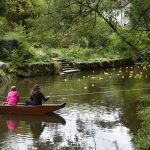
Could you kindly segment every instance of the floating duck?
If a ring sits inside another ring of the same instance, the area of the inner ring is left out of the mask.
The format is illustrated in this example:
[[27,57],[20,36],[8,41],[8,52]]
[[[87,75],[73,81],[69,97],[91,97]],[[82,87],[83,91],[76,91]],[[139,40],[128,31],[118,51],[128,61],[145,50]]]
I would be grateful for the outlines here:
[[90,85],[93,87],[94,87],[94,84]]
[[100,80],[104,79],[100,77],[99,80]]
[[104,72],[104,75],[108,75],[109,73],[108,72]]
[[84,88],[86,91],[87,87],[87,86],[85,86]]
[[133,73],[133,71],[130,71],[130,73]]

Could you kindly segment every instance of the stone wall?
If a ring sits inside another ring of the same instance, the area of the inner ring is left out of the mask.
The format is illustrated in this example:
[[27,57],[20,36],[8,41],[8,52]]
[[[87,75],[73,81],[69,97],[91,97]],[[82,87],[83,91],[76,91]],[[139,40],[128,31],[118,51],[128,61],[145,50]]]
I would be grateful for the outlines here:
[[84,63],[79,63],[73,64],[82,71],[89,70],[93,70],[106,68],[110,68],[124,66],[129,66],[134,64],[134,61],[131,59],[122,59],[118,60],[105,61],[101,62],[92,62],[86,63],[88,62]]

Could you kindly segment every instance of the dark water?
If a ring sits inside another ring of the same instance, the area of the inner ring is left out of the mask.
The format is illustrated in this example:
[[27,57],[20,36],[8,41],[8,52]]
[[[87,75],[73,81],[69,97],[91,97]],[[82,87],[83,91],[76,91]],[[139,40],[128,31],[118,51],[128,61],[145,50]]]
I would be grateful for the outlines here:
[[10,115],[0,115],[0,149],[7,150],[25,150],[29,149],[46,150],[50,149],[55,150],[61,149],[72,150],[76,149],[81,150],[135,150],[132,140],[134,135],[136,135],[137,131],[141,126],[141,122],[138,118],[137,113],[140,104],[139,101],[139,97],[146,93],[149,93],[149,89],[146,85],[150,80],[149,72],[150,66],[140,66],[108,69],[100,71],[83,72],[81,73],[48,77],[43,77],[24,79],[13,80],[12,82],[1,87],[1,94],[5,97],[11,85],[16,85],[21,96],[21,102],[24,102],[28,97],[33,85],[37,83],[40,85],[42,90],[45,95],[50,95],[51,97],[47,103],[61,103],[66,102],[67,104],[65,108],[54,113],[56,114],[40,116],[26,116],[16,115],[18,116]]

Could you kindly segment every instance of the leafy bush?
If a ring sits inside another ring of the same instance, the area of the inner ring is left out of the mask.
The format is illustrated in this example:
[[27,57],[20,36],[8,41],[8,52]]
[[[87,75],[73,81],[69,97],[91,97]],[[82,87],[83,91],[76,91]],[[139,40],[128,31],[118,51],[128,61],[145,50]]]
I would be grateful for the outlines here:
[[18,68],[24,63],[29,62],[30,59],[33,58],[33,53],[32,55],[29,51],[22,49],[18,49],[20,50],[13,50],[13,51],[10,57],[10,61],[11,61],[10,65],[13,69],[17,69]]
[[14,24],[14,29],[11,31],[7,32],[7,33],[4,38],[8,40],[11,39],[16,39],[17,42],[18,40],[18,47],[14,48],[12,46],[11,52],[8,59],[11,61],[11,67],[15,68],[15,69],[20,66],[24,63],[29,61],[34,58],[34,55],[30,52],[29,51],[29,47],[30,47],[28,42],[26,33],[24,27],[23,27],[20,25]]
[[8,57],[9,56],[9,52],[4,48],[5,49],[0,50],[0,59],[4,59]]

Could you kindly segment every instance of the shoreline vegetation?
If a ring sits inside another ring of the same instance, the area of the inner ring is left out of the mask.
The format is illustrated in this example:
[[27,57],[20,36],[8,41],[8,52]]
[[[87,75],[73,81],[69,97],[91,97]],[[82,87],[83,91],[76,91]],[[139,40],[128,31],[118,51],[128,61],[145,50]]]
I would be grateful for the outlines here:
[[[2,63],[4,64],[0,66],[0,77],[2,81],[5,80],[9,79],[7,78],[6,77],[6,73],[8,77],[8,75],[12,75],[18,77],[24,78],[40,76],[47,75],[45,76],[52,75],[60,75],[61,73],[62,67],[62,63],[56,60],[55,61],[49,62],[43,62],[25,63],[23,64],[13,70],[13,68],[10,68],[10,64],[8,63]],[[73,66],[77,68],[81,71],[96,70],[98,70],[108,68],[112,68],[125,66],[129,66],[134,64],[134,62],[132,59],[128,58],[124,59],[119,59],[103,61],[84,62],[71,62],[67,60],[66,61]]]
[[[140,97],[140,103],[139,107],[138,112],[137,111],[139,117],[142,121],[142,127],[138,130],[137,134],[133,137],[133,140],[137,149],[140,150],[149,150],[150,148],[150,106],[149,108],[150,104],[150,94],[146,94]],[[150,88],[150,84],[147,84],[147,88]]]

